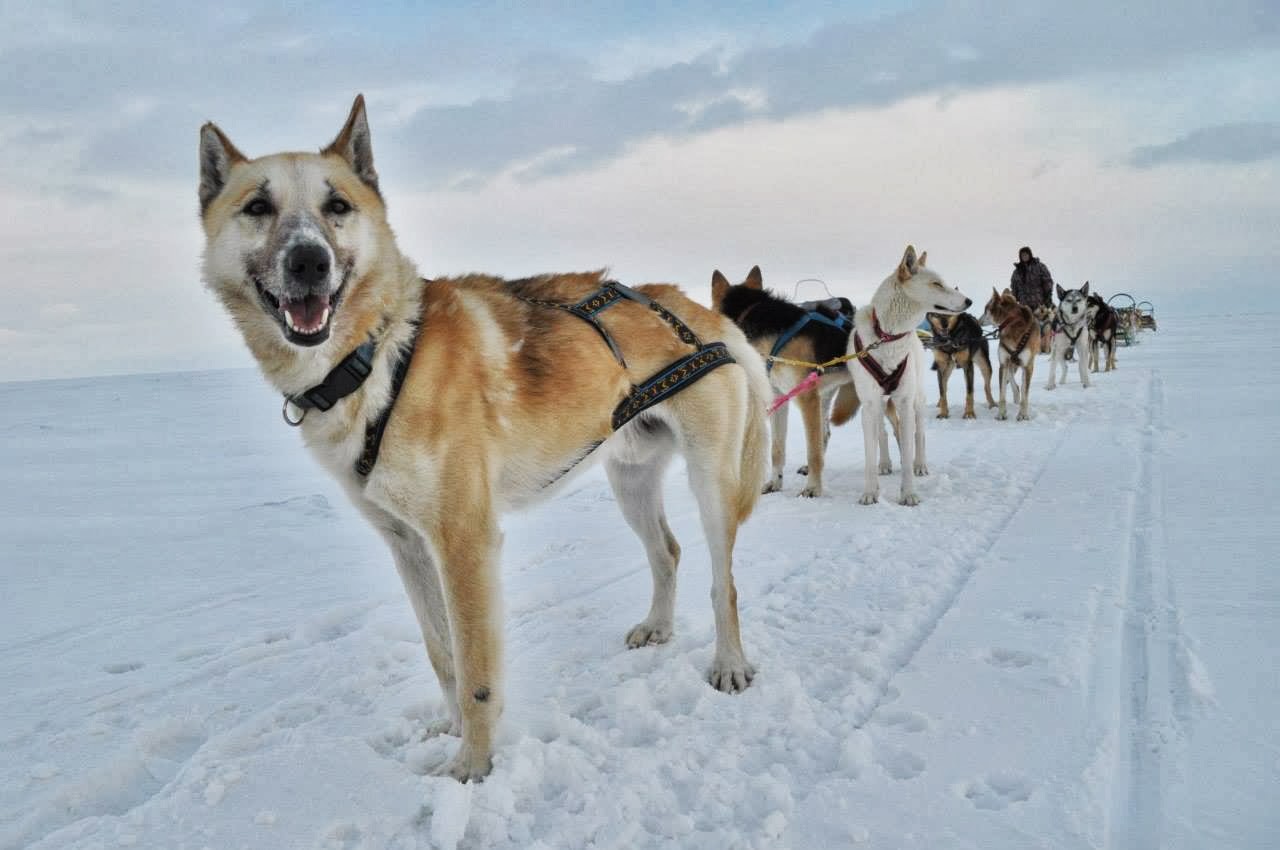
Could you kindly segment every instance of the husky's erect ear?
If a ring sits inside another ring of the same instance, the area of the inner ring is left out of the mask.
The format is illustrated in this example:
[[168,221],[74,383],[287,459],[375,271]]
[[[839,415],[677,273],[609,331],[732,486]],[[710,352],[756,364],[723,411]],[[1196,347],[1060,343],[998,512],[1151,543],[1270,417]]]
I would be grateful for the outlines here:
[[718,310],[731,285],[726,277],[718,270],[718,269],[713,271],[711,286],[712,292],[712,308]]
[[1087,297],[1089,294],[1089,281],[1086,281],[1084,285],[1081,288],[1081,294]]
[[1059,301],[1065,300],[1066,292],[1063,287],[1059,284],[1055,284],[1057,294]]
[[370,134],[366,116],[365,102],[362,94],[357,94],[346,123],[334,141],[321,152],[326,155],[334,154],[343,158],[362,181],[376,192],[378,191],[378,178],[374,166]]
[[202,213],[206,211],[211,202],[219,195],[226,184],[231,167],[236,163],[246,161],[246,157],[234,146],[223,132],[211,121],[201,127],[199,141],[200,178],[198,192]]
[[760,267],[757,265],[752,267],[745,279],[744,284],[747,288],[754,289],[763,289],[762,273]]
[[901,262],[896,272],[897,278],[900,282],[904,282],[915,274],[918,261],[914,247],[912,245],[908,245],[905,251]]
[[920,254],[916,264],[917,268],[922,268],[926,265],[927,255],[927,251],[925,251]]

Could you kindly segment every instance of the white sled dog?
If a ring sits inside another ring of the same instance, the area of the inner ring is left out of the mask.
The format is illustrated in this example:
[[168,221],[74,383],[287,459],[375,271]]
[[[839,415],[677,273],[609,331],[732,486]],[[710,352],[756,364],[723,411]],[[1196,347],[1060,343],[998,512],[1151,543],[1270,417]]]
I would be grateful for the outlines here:
[[1045,388],[1049,390],[1055,389],[1058,383],[1057,372],[1061,369],[1061,382],[1065,384],[1069,366],[1067,356],[1068,350],[1074,350],[1082,387],[1090,387],[1089,356],[1092,347],[1089,326],[1088,296],[1089,292],[1089,281],[1078,289],[1066,290],[1060,285],[1056,286],[1059,302],[1054,319],[1049,380]]
[[442,773],[464,781],[487,775],[503,700],[498,561],[501,511],[539,497],[585,459],[603,458],[621,513],[644,545],[652,571],[654,594],[648,616],[625,636],[631,648],[666,641],[672,635],[676,569],[680,552],[662,508],[662,475],[674,451],[683,453],[711,555],[716,644],[708,679],[719,691],[740,692],[755,674],[742,649],[731,565],[736,532],[758,499],[767,471],[767,405],[772,397],[761,358],[729,319],[694,303],[672,285],[624,287],[599,272],[549,275],[514,281],[479,275],[424,281],[398,249],[387,221],[372,152],[363,98],[358,97],[340,134],[319,153],[281,153],[250,160],[212,123],[200,130],[199,150],[205,281],[232,317],[268,381],[285,396],[285,417],[389,544],[443,692],[446,717],[432,729],[461,735],[461,745]]
[[[864,437],[865,485],[859,504],[876,504],[879,494],[879,448],[885,441],[885,401],[892,400],[899,420],[898,436],[902,471],[900,503],[911,507],[920,503],[914,489],[914,477],[928,474],[925,446],[922,371],[926,354],[916,330],[928,312],[951,314],[962,312],[973,303],[957,289],[946,285],[940,275],[925,266],[927,251],[917,256],[914,247],[908,246],[896,271],[884,280],[872,298],[869,308],[856,310],[848,353],[858,355],[848,365],[861,404]],[[847,420],[833,413],[832,422],[838,425]]]

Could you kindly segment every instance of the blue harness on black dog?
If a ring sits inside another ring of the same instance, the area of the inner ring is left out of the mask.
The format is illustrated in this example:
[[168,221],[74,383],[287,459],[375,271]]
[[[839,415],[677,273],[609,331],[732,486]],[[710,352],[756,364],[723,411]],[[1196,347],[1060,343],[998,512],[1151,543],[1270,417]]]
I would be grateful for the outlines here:
[[833,317],[827,313],[816,309],[812,309],[780,334],[772,347],[769,357],[766,361],[766,367],[770,372],[773,367],[773,358],[779,356],[784,347],[810,323],[815,322],[829,326],[838,330],[845,335],[849,334],[853,326],[852,318],[842,313],[838,313]]

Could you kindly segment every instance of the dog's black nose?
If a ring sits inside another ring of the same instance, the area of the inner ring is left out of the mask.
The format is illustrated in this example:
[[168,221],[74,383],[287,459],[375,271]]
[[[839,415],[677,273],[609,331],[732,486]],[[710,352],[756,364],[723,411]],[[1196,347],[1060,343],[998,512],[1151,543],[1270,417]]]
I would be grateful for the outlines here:
[[330,269],[329,253],[324,246],[313,242],[298,244],[290,249],[285,258],[286,273],[290,279],[308,288],[317,288],[327,283]]
[[973,303],[972,299],[968,298],[965,299],[964,309],[968,309],[972,304]]

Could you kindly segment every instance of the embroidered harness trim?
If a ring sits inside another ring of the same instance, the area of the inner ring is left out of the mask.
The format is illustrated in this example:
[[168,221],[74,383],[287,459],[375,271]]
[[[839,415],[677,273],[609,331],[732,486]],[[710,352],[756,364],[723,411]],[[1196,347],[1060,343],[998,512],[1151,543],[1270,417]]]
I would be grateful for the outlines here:
[[723,342],[703,343],[692,329],[662,305],[639,292],[614,281],[606,281],[599,290],[573,305],[516,295],[521,300],[534,305],[563,310],[587,322],[600,334],[618,363],[625,368],[627,364],[619,347],[598,318],[599,314],[623,300],[633,301],[652,310],[670,326],[682,342],[695,348],[694,352],[674,362],[639,384],[635,384],[614,410],[610,425],[616,431],[636,416],[689,386],[716,368],[735,361]]

